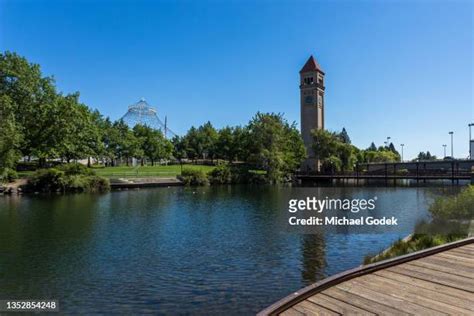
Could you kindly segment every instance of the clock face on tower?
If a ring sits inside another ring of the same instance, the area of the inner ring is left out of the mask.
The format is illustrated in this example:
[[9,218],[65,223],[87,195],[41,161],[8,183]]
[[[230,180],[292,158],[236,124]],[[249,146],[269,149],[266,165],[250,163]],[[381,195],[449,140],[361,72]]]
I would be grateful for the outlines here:
[[312,104],[313,102],[313,96],[306,96],[305,99],[305,103],[308,104]]

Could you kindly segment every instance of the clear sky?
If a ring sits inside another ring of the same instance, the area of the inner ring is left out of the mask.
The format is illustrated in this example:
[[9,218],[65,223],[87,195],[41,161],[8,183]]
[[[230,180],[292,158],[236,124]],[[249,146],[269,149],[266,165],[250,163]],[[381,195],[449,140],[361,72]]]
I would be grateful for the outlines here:
[[399,143],[405,143],[405,159],[414,157],[420,150],[443,156],[442,144],[450,144],[448,131],[455,131],[454,148],[456,157],[468,157],[468,123],[474,121],[473,88],[473,5],[471,1],[241,1],[42,1],[0,0],[0,49],[14,51],[41,65],[45,75],[54,75],[61,91],[65,93],[80,91],[82,102],[116,120],[126,112],[127,106],[143,97],[158,110],[161,119],[166,115],[171,129],[182,135],[192,125],[200,125],[209,119],[216,127],[244,124],[258,111],[284,113],[288,120],[299,122],[299,71],[310,54],[314,55],[326,73],[326,127],[334,131],[346,127],[355,145],[365,148],[373,141],[380,146],[389,135],[399,149]]

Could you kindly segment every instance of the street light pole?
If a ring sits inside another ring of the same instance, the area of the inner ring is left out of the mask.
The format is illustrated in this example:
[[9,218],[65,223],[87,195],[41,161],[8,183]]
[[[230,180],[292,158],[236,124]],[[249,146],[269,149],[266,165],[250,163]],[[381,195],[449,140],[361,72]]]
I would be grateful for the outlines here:
[[442,145],[444,149],[444,158],[446,158],[446,149],[447,145],[445,144]]
[[473,159],[473,155],[474,153],[471,152],[471,142],[472,138],[471,133],[471,127],[474,126],[474,123],[470,123],[468,124],[469,130],[469,158],[472,159]]
[[453,136],[454,132],[452,131],[449,132],[449,133],[451,136],[451,158],[454,159],[453,148]]
[[404,144],[400,144],[401,148],[401,162],[403,162],[404,150]]
[[388,137],[387,136],[386,141],[385,143],[387,148],[389,147],[389,141],[391,138],[392,137]]

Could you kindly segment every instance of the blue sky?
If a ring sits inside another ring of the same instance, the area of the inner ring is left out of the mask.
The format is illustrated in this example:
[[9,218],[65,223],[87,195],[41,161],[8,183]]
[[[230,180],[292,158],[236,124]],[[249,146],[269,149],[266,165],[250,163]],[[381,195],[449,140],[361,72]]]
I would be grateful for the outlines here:
[[380,146],[388,135],[399,149],[399,143],[405,143],[405,158],[411,158],[423,149],[442,156],[442,144],[449,144],[449,130],[455,131],[455,155],[462,158],[468,155],[468,123],[474,121],[473,88],[473,4],[469,1],[309,1],[44,1],[0,0],[0,50],[14,51],[41,65],[44,74],[55,76],[60,91],[67,93],[79,91],[83,102],[116,120],[126,112],[127,107],[142,97],[158,109],[160,117],[167,116],[170,128],[182,135],[191,126],[210,120],[216,127],[244,124],[258,111],[284,113],[288,120],[299,122],[299,105],[298,72],[310,54],[314,54],[326,73],[326,128],[333,130],[347,129],[355,145],[365,148],[373,141]]

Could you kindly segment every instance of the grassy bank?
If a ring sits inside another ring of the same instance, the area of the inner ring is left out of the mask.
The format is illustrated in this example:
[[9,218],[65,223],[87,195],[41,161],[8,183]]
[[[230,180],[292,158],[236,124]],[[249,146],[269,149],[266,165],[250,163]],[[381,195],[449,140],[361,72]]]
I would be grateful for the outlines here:
[[[95,166],[88,168],[82,165],[81,171],[85,172],[89,172],[94,175],[112,180],[120,178],[173,178],[177,177],[187,185],[195,186],[211,184],[227,184],[250,183],[268,183],[267,173],[262,170],[258,170],[243,164],[230,165],[228,164],[220,164],[216,166],[208,165],[187,164],[179,165],[134,166],[121,166],[111,167]],[[37,177],[38,171],[21,171],[17,173],[19,177],[31,180]],[[56,168],[61,169],[64,165],[58,165]],[[50,170],[55,168],[51,168],[43,170]]]
[[432,216],[432,221],[428,223],[424,222],[419,224],[415,229],[413,236],[405,240],[399,240],[392,244],[390,248],[380,254],[367,256],[364,260],[364,264],[372,263],[418,251],[462,239],[468,237],[469,226],[471,221],[474,220],[474,186],[470,185],[455,196],[437,198],[432,204],[429,209]]
[[[101,176],[110,178],[127,177],[175,177],[181,174],[181,165],[156,165],[154,166],[146,166],[126,167],[128,166],[110,167],[94,168],[95,173]],[[198,170],[207,173],[211,171],[215,168],[214,166],[204,165],[199,165],[187,164],[183,165],[183,169]]]
[[437,234],[433,235],[419,234],[415,234],[407,240],[399,240],[394,243],[390,248],[383,252],[375,256],[367,256],[364,260],[364,264],[367,264],[376,262],[407,254],[422,250],[458,240],[466,238],[467,234],[460,233],[458,234],[453,234],[445,235]]
[[[130,177],[175,177],[181,174],[181,165],[156,165],[154,166],[138,166],[134,167],[128,166],[106,167],[91,167],[97,175],[109,178]],[[185,164],[182,169],[201,170],[207,173],[211,171],[215,168],[214,166],[204,165]],[[19,178],[26,178],[31,177],[34,173],[34,171],[18,171],[17,173]]]

